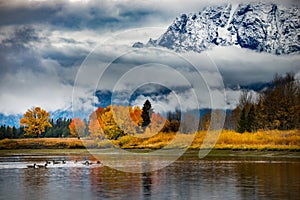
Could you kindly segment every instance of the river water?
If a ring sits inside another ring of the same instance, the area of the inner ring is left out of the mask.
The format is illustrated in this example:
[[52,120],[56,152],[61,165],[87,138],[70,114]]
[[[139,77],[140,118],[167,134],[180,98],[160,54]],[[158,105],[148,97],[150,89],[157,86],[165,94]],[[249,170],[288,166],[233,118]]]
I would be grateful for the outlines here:
[[[0,156],[0,200],[21,199],[31,200],[38,199],[68,199],[72,200],[83,199],[125,199],[129,200],[140,199],[152,199],[156,200],[165,199],[224,199],[228,200],[235,199],[300,199],[300,161],[298,157],[290,158],[245,157],[217,156],[200,159],[196,156],[184,156],[165,168],[156,171],[140,173],[128,173],[117,170],[95,163],[92,156],[86,155],[12,155],[8,156]],[[66,163],[53,164],[53,162],[46,168],[33,169],[26,166],[34,163],[44,164],[45,160],[54,160],[58,161],[65,160]],[[82,164],[86,160],[90,160],[95,164],[87,166]],[[160,158],[159,162],[163,162]]]

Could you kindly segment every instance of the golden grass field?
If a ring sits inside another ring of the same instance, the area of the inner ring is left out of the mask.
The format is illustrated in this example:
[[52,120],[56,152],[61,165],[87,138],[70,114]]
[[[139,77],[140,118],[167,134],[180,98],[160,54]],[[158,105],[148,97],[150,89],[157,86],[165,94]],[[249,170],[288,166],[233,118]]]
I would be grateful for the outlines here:
[[[208,133],[205,131],[200,131],[195,134],[167,133],[160,133],[148,138],[142,138],[131,136],[126,136],[122,137],[117,140],[112,140],[112,141],[88,138],[79,139],[75,138],[38,138],[16,139],[6,139],[0,140],[0,149],[69,149],[92,148],[107,148],[113,145],[126,149],[158,149],[164,147],[169,144],[168,148],[183,148],[188,147],[191,149],[200,149],[204,139],[209,134],[213,135],[215,133]],[[300,130],[280,131],[276,130],[268,131],[261,131],[254,133],[244,133],[242,134],[232,131],[223,130],[219,136],[214,149],[226,149],[249,150],[285,150],[300,151]],[[173,138],[176,138],[176,143],[172,144]],[[193,141],[190,145],[186,146],[188,141]]]

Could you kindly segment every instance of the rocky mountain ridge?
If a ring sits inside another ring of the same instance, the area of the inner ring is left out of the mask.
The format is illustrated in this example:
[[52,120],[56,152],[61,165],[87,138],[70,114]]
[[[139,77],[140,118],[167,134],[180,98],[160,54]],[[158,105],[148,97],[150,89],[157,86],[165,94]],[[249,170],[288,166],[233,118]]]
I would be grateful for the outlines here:
[[230,46],[234,45],[242,48],[246,48],[254,50],[258,52],[266,52],[279,55],[297,53],[300,51],[300,20],[299,7],[294,6],[289,8],[275,4],[255,3],[234,5],[229,4],[221,6],[207,7],[198,13],[183,14],[175,19],[165,32],[156,40],[150,38],[147,44],[143,44],[139,42],[135,43],[133,47],[142,48],[140,47],[158,46],[167,48],[179,52],[185,52],[190,51],[199,52],[218,46]]

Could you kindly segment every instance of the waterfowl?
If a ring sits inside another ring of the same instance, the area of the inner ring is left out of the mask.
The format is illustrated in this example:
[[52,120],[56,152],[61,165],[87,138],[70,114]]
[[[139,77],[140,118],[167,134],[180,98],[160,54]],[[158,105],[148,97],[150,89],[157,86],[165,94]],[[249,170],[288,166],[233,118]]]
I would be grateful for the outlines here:
[[27,168],[38,168],[38,167],[35,162],[33,165],[27,165]]
[[91,163],[87,160],[83,163],[81,164],[86,165],[91,165],[93,163]]
[[51,164],[51,161],[47,161],[46,159],[46,164]]
[[47,167],[47,163],[43,164],[45,165],[37,165],[39,169],[40,168],[46,168]]
[[66,161],[64,160],[62,160],[62,164],[66,164]]
[[60,164],[60,162],[58,161],[53,160],[53,164]]

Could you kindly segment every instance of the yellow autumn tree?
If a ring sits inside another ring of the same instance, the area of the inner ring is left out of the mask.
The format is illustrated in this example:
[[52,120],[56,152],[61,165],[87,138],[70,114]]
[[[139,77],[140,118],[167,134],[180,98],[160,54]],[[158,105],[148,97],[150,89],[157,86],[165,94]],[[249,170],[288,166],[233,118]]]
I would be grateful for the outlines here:
[[100,116],[99,121],[106,138],[111,139],[116,139],[120,137],[125,135],[125,132],[121,129],[120,128],[115,121],[113,111],[113,107],[114,106],[110,105],[108,107],[104,109],[104,110]]
[[151,134],[154,135],[160,132],[163,128],[166,121],[166,119],[159,114],[161,113],[152,113],[151,117],[150,130]]
[[[142,117],[140,116],[136,116],[136,114],[134,112],[138,113],[140,111],[136,108],[132,108],[132,106],[117,106],[115,105],[112,107],[113,111],[114,119],[118,127],[126,134],[133,135],[140,132],[142,130],[140,126],[138,126],[142,124]],[[140,112],[141,114],[141,109]]]
[[52,127],[51,123],[50,122],[50,113],[49,113],[45,110],[44,110],[39,107],[34,107],[32,108],[27,110],[23,116],[20,121],[20,126],[22,127],[26,127],[24,128],[25,134],[25,136],[34,136],[38,137],[44,132],[45,132],[45,126]]
[[79,138],[85,136],[86,125],[84,121],[83,121],[79,118],[73,118],[69,126],[70,131],[70,135],[74,137],[78,137]]
[[96,111],[92,113],[89,118],[89,122],[88,127],[90,135],[90,137],[95,138],[99,138],[104,136],[104,134],[100,125],[99,119],[98,118],[97,113]]

